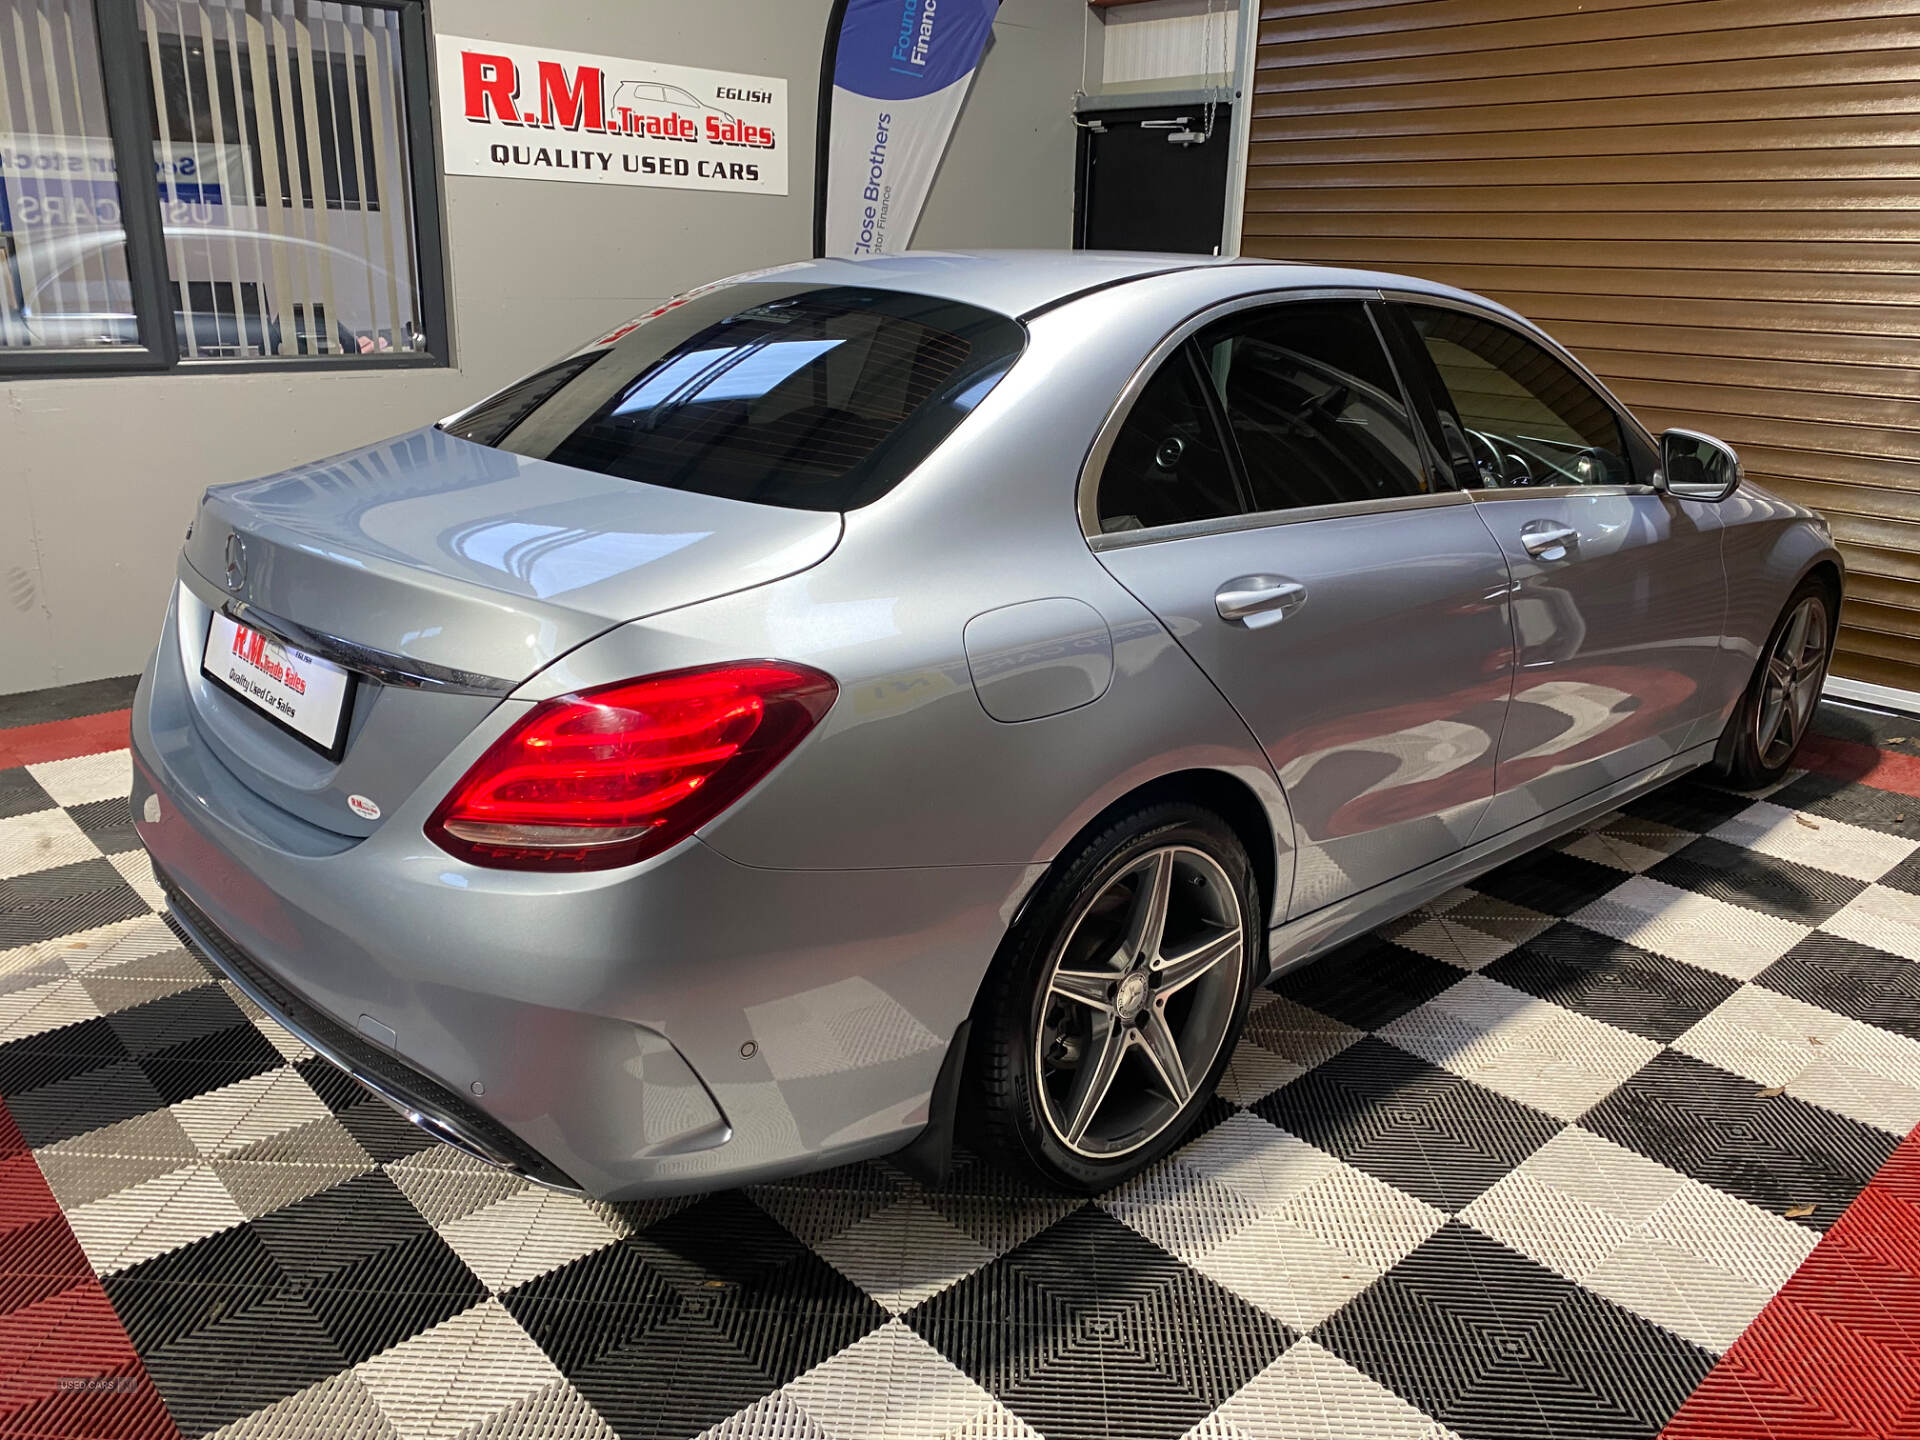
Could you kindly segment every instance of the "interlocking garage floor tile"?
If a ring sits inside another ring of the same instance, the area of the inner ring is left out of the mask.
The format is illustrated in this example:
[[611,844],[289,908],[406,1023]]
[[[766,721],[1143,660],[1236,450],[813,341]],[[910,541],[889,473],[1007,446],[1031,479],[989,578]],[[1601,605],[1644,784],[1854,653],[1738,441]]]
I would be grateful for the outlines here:
[[1816,1234],[1577,1127],[1569,1127],[1463,1212],[1461,1219],[1516,1251],[1715,1353],[1725,1350],[1815,1247]]
[[1536,1264],[1458,1221],[1452,1221],[1312,1335],[1316,1342],[1470,1440],[1510,1440],[1555,1433],[1600,1437],[1650,1437],[1708,1371],[1713,1358],[1702,1349]]
[[1527,854],[1475,880],[1472,888],[1481,893],[1542,914],[1555,915],[1571,913],[1614,889],[1621,882],[1617,868],[1560,850],[1544,849]]
[[181,1428],[196,1433],[230,1422],[372,1357],[481,1301],[486,1289],[383,1175],[369,1173],[258,1219],[246,1220],[105,1278],[106,1289]]
[[1767,797],[1775,805],[1801,813],[1814,820],[1835,820],[1913,842],[1920,842],[1920,799],[1852,783],[1827,775],[1805,774]]
[[1910,1039],[1920,1040],[1920,966],[1909,960],[1842,937],[1820,932],[1810,936],[1756,976],[1756,983],[1780,993]]
[[1656,1043],[1508,986],[1484,975],[1472,975],[1378,1031],[1381,1038],[1479,1084],[1563,1120],[1572,1120],[1608,1094],[1660,1051]]
[[1373,1029],[1416,1007],[1461,979],[1460,968],[1373,935],[1334,950],[1329,957],[1334,964],[1315,964],[1283,974],[1271,987],[1280,997],[1358,1030]]
[[9,819],[16,816],[54,810],[58,804],[34,778],[30,771],[24,767],[0,768],[0,819]]
[[1798,1219],[1810,1227],[1825,1230],[1889,1157],[1898,1142],[1884,1132],[1784,1094],[1762,1094],[1752,1081],[1674,1051],[1666,1051],[1580,1119],[1584,1128],[1774,1213],[1810,1206],[1813,1212]]
[[1655,953],[1571,923],[1561,923],[1489,966],[1484,972],[1487,978],[1653,1041],[1668,1042],[1700,1020],[1739,988],[1739,981]]
[[751,1404],[887,1322],[885,1310],[743,1195],[714,1195],[506,1293],[501,1303],[621,1436],[693,1435]]
[[[1798,1439],[1843,1414],[1854,1436],[1890,1433],[1920,1413],[1920,1160],[1885,1159],[1920,1116],[1920,803],[1807,773],[1756,797],[1689,780],[1637,801],[1258,992],[1217,1098],[1190,1139],[1137,1180],[1093,1201],[1038,1190],[963,1151],[937,1186],[879,1161],[719,1195],[608,1205],[544,1191],[436,1144],[272,1022],[180,943],[126,823],[124,751],[0,770],[0,1433],[416,1440],[609,1440],[616,1435],[814,1440],[1130,1435],[1198,1440],[1417,1440],[1654,1435],[1678,1409],[1675,1440],[1705,1440],[1709,1412]],[[76,1373],[126,1383],[116,1392],[61,1388]],[[802,1072],[823,1051],[810,1031],[791,1058]]]
[[1781,919],[1817,926],[1855,899],[1868,886],[1865,880],[1827,871],[1705,836],[1643,873],[1653,880]]
[[8,949],[65,936],[147,913],[149,907],[105,858],[93,858],[0,880],[0,949]]
[[1561,1128],[1553,1117],[1460,1077],[1381,1040],[1370,1036],[1256,1104],[1255,1113],[1363,1170],[1446,1212],[1457,1212],[1507,1173]]
[[1031,1425],[1050,1437],[1137,1436],[1144,1440],[1175,1440],[1211,1413],[1285,1350],[1296,1333],[1095,1207],[1085,1207],[906,1315],[905,1322],[949,1360]]

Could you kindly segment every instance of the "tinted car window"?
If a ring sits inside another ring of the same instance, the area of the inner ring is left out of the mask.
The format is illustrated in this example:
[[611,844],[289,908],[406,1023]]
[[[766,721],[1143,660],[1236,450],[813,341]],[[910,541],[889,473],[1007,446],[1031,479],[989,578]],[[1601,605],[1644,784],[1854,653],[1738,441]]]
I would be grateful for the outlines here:
[[853,288],[728,284],[658,312],[605,344],[536,374],[445,424],[450,433],[512,452],[659,486],[799,509],[844,510],[870,503],[899,481],[979,402],[1020,353],[1026,336],[1016,321],[975,307],[904,293]]
[[1363,305],[1357,302],[1302,302],[1237,314],[1203,331],[1197,340],[1202,365],[1221,399],[1242,458],[1255,509],[1264,511],[1420,494],[1429,487],[1416,432],[1385,349]]
[[1481,485],[1488,488],[1536,485],[1631,483],[1621,423],[1608,403],[1570,368],[1537,343],[1503,324],[1442,307],[1408,306],[1407,311],[1458,414]]
[[1241,491],[1189,346],[1183,346],[1167,358],[1139,396],[1116,437],[1101,477],[1096,499],[1101,531],[1112,533],[1245,513],[1250,507]]

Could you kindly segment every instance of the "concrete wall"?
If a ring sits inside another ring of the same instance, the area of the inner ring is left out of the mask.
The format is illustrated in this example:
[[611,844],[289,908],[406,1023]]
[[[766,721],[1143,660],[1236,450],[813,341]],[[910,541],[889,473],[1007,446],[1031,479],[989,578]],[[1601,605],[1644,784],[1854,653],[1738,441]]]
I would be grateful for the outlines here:
[[[830,0],[558,0],[434,0],[433,26],[444,33],[787,77],[793,145],[789,195],[783,198],[449,176],[443,182],[456,366],[436,371],[228,376],[187,371],[152,377],[0,381],[0,694],[135,672],[156,637],[180,539],[201,490],[336,452],[436,419],[677,291],[719,275],[810,255],[819,61]],[[1077,0],[1004,0],[992,42],[914,240],[917,248],[1070,244],[1074,133],[1067,113],[1081,63],[1081,7]],[[532,213],[555,240],[550,256],[530,259],[522,238]]]

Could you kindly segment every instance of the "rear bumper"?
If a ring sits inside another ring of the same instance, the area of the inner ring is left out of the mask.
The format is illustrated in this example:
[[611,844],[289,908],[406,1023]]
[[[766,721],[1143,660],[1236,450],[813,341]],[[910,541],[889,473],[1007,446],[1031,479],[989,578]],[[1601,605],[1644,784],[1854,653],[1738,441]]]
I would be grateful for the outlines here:
[[433,846],[421,831],[435,798],[473,758],[461,747],[363,840],[320,833],[246,789],[198,734],[178,664],[165,644],[134,701],[132,808],[140,836],[173,894],[182,928],[235,983],[307,1043],[448,1142],[540,1181],[612,1199],[737,1185],[899,1149],[926,1125],[937,1073],[1034,866],[846,871],[765,870],[734,863],[696,839],[636,868],[588,875],[550,876],[469,868]]
[[330,1016],[308,1005],[237,947],[156,866],[156,876],[170,902],[166,921],[179,937],[213,965],[282,1027],[435,1138],[481,1160],[546,1187],[581,1194],[581,1188],[567,1175],[486,1114],[370,1042],[342,1027]]

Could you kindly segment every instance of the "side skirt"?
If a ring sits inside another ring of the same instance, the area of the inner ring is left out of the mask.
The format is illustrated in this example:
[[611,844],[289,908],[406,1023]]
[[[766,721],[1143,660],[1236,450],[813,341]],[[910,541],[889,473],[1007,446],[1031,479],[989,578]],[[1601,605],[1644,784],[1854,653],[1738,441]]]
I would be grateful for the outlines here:
[[1270,980],[1296,967],[1518,856],[1575,829],[1594,816],[1713,761],[1717,737],[1567,805],[1418,869],[1269,930]]

